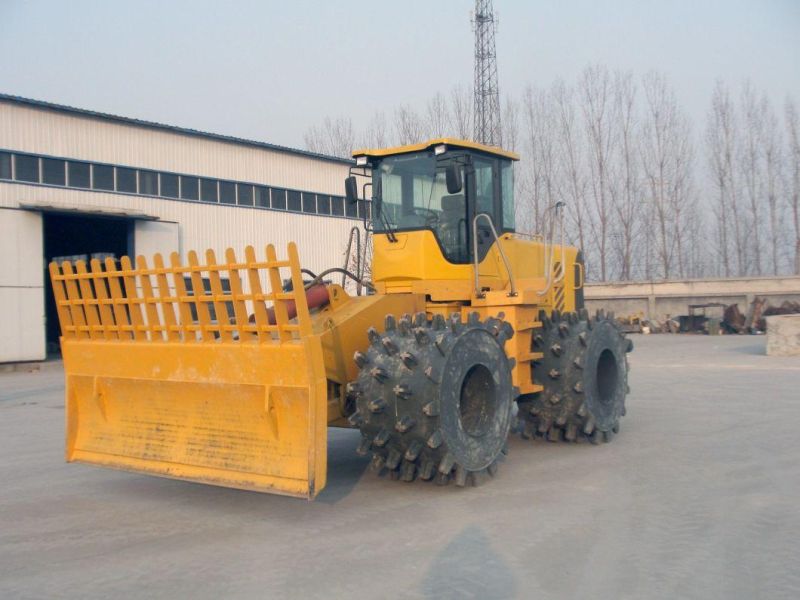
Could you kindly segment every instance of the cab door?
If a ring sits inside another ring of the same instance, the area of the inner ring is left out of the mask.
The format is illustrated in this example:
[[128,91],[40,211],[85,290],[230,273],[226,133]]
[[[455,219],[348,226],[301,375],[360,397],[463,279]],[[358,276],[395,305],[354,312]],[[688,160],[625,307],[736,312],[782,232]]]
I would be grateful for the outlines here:
[[[474,248],[472,240],[473,232],[473,225],[476,215],[485,214],[489,216],[495,229],[499,229],[498,200],[500,196],[499,191],[499,179],[498,164],[496,160],[479,156],[472,156],[472,174],[468,179],[470,201],[469,206],[469,220],[470,256],[474,261]],[[487,219],[482,218],[477,221],[477,244],[478,262],[482,261],[495,241]]]

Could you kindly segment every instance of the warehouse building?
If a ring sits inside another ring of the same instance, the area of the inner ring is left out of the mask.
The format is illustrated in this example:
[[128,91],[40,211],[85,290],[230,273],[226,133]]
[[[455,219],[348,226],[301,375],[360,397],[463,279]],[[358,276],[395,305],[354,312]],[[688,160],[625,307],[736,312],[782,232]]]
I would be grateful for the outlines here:
[[241,251],[247,244],[262,248],[272,242],[282,255],[288,242],[297,242],[303,266],[315,272],[331,266],[341,266],[351,229],[362,225],[361,205],[348,205],[342,196],[351,161],[279,146],[105,114],[0,94],[0,323],[0,363],[43,359],[58,340],[58,326],[46,271],[51,259],[67,259],[179,252],[184,260],[187,250],[213,248],[219,257],[228,246]]

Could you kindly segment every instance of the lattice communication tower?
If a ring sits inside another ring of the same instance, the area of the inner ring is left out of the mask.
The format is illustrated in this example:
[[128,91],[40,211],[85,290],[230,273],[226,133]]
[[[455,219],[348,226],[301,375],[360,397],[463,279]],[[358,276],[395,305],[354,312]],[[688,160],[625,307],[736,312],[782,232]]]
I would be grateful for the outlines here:
[[474,76],[474,108],[473,121],[474,131],[473,136],[475,141],[489,145],[498,146],[502,145],[502,137],[498,78],[495,37],[497,26],[491,0],[476,0],[472,23],[475,37]]

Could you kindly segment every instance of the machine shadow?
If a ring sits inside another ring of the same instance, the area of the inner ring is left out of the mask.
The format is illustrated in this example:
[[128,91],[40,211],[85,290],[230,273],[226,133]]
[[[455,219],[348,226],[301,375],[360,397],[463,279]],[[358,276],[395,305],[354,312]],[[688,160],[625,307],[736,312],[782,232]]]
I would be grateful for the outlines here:
[[370,463],[370,458],[358,456],[355,451],[360,438],[360,433],[356,430],[333,428],[328,428],[328,458],[327,481],[326,487],[320,492],[315,501],[325,504],[335,504],[350,495],[366,471]]

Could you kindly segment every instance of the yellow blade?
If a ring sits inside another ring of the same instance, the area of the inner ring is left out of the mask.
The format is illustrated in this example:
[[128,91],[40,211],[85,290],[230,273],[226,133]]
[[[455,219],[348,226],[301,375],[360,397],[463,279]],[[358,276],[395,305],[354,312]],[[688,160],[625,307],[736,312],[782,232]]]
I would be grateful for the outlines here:
[[[229,249],[226,264],[217,265],[213,253],[208,252],[206,264],[200,265],[194,253],[189,253],[189,266],[181,266],[175,254],[168,268],[157,255],[153,269],[140,256],[135,270],[126,256],[118,267],[109,259],[104,268],[94,260],[89,271],[83,263],[50,267],[62,331],[62,348],[66,379],[66,459],[104,466],[236,488],[313,498],[326,483],[327,419],[326,379],[320,338],[313,334],[295,247],[290,244],[288,261],[277,261],[273,247],[267,247],[267,261],[257,261],[251,247],[241,263]],[[280,268],[289,269],[296,293],[281,290]],[[291,320],[288,305],[298,314]],[[261,289],[267,281],[271,291]]]

